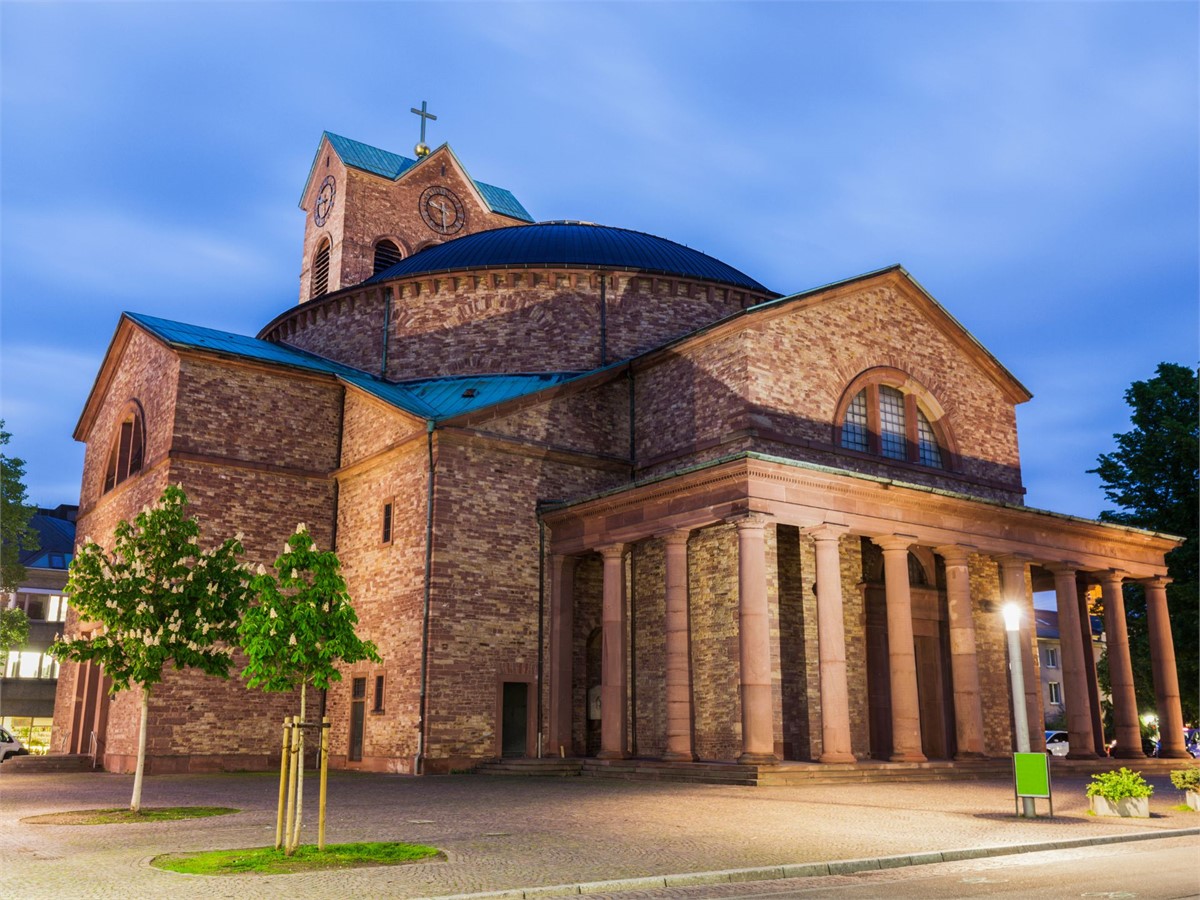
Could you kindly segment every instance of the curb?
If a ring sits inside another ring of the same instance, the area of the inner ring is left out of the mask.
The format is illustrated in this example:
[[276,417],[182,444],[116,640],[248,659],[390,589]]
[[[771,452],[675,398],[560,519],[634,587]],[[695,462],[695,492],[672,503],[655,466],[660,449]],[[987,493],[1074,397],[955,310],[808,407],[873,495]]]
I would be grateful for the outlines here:
[[424,900],[510,900],[694,886],[853,874],[860,872],[1052,850],[1200,835],[1200,827],[1148,832],[926,852],[880,857],[653,876],[439,896]]

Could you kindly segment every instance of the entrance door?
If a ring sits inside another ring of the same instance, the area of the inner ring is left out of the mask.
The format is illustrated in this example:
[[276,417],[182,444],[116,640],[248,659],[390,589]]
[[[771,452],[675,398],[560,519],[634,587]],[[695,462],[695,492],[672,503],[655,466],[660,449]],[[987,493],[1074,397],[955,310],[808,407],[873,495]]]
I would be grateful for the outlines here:
[[889,654],[885,594],[883,588],[871,586],[867,588],[865,597],[866,611],[866,641],[870,752],[873,759],[889,760],[893,749],[892,734]]
[[529,684],[522,682],[505,682],[503,686],[501,748],[503,757],[525,757],[527,753],[528,705]]

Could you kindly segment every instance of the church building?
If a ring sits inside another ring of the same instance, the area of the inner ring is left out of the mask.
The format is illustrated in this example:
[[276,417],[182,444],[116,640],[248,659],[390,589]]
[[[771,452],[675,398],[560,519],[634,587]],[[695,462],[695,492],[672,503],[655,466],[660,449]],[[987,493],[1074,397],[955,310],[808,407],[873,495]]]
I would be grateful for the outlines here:
[[[1121,584],[1145,584],[1164,754],[1184,756],[1179,692],[1166,610],[1164,557],[1177,538],[1025,507],[1014,410],[1031,393],[900,266],[785,295],[723,262],[659,236],[583,222],[536,222],[511,191],[474,179],[449,146],[417,146],[415,160],[325,132],[299,199],[305,218],[298,301],[249,337],[129,312],[122,315],[74,434],[86,447],[77,535],[108,544],[115,526],[180,482],[209,543],[241,531],[249,564],[270,564],[299,521],[340,556],[363,636],[376,644],[383,662],[349,665],[320,701],[332,721],[330,763],[340,768],[438,774],[505,757],[724,763],[860,766],[865,762],[965,761],[1009,754],[1014,744],[1002,603],[1020,604],[1028,722],[1044,721],[1031,593],[1056,591],[1064,697],[1072,758],[1104,753],[1086,594],[1097,583],[1104,597],[1118,756],[1141,756]],[[148,772],[266,768],[278,759],[281,718],[298,710],[295,697],[249,691],[242,682],[171,670],[150,699]],[[136,762],[139,702],[136,690],[109,697],[103,670],[66,663],[58,678],[53,751],[96,754],[107,770],[130,771]]]

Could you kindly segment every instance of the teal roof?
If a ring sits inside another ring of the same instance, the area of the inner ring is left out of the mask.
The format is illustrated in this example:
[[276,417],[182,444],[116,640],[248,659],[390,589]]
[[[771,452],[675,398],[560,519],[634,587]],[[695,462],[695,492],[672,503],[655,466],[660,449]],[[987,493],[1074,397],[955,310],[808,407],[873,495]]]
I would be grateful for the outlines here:
[[[417,161],[385,150],[326,131],[323,136],[335,150],[344,164],[394,181],[415,165]],[[486,203],[493,212],[523,221],[532,222],[533,218],[511,192],[506,189],[478,181],[473,181]],[[318,160],[314,158],[313,168]]]
[[488,375],[419,379],[402,382],[390,382],[355,368],[294,348],[256,338],[134,313],[125,312],[125,316],[171,346],[182,349],[203,350],[259,362],[330,375],[412,415],[436,421],[449,418],[542,390],[578,377],[582,373],[572,372],[528,374]]

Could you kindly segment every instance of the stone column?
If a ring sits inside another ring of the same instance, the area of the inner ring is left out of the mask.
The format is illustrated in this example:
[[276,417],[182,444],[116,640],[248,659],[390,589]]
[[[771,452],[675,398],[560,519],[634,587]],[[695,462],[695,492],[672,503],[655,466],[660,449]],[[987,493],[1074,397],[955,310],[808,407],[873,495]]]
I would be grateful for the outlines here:
[[606,759],[620,759],[628,757],[628,734],[627,645],[626,634],[627,616],[625,590],[624,544],[615,544],[600,548],[603,560],[602,639],[601,716],[601,748],[597,758]]
[[1058,615],[1058,628],[1060,637],[1067,725],[1070,747],[1068,759],[1094,759],[1097,755],[1094,748],[1092,722],[1080,634],[1080,625],[1075,568],[1067,564],[1054,564],[1047,566],[1054,576]]
[[568,756],[574,755],[572,728],[573,684],[573,582],[575,558],[554,553],[551,557],[550,588],[549,704],[548,745],[550,755],[557,756],[561,747]]
[[822,752],[819,761],[823,763],[855,763],[851,745],[843,602],[840,565],[839,536],[847,530],[846,526],[825,524],[805,531],[814,539],[815,547],[819,666],[822,727]]
[[1144,582],[1152,668],[1161,743],[1159,756],[1163,758],[1190,758],[1184,743],[1182,716],[1176,663],[1167,605],[1166,588],[1171,580],[1161,576]]
[[1093,747],[1099,757],[1107,755],[1104,737],[1103,721],[1092,628],[1088,598],[1088,585],[1077,582],[1077,589],[1084,677],[1088,692],[1088,708],[1092,721]]
[[891,712],[893,752],[890,760],[901,762],[923,762],[926,758],[922,751],[920,714],[916,670],[908,560],[909,548],[915,539],[908,536],[895,535],[871,539],[883,550],[891,688]]
[[1124,572],[1113,570],[1099,575],[1102,591],[1107,641],[1107,652],[1116,742],[1112,755],[1117,758],[1144,758],[1141,742],[1137,705],[1134,686],[1122,588]]
[[1002,556],[997,559],[1000,567],[1003,602],[1016,604],[1021,611],[1020,643],[1021,647],[1021,663],[1024,677],[1027,720],[1030,725],[1030,746],[1033,751],[1045,751],[1044,716],[1040,678],[1040,670],[1035,658],[1036,634],[1036,617],[1031,594],[1027,589],[1026,576],[1028,560],[1017,556]]
[[688,587],[688,568],[687,547],[689,531],[679,530],[665,535],[665,669],[666,685],[667,747],[663,759],[678,761],[695,761],[692,738],[692,720],[693,712],[691,674],[689,658]]
[[738,762],[750,764],[776,764],[778,760],[774,753],[774,740],[769,627],[764,536],[765,521],[758,517],[748,517],[735,521],[738,536],[739,634],[743,746]]
[[975,632],[972,611],[967,549],[955,545],[935,548],[945,562],[949,619],[949,631],[957,748],[955,759],[978,758],[984,756],[983,721]]

